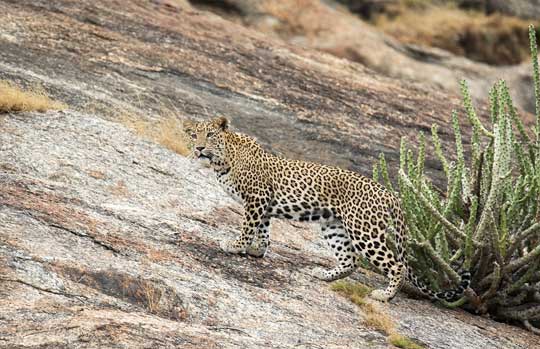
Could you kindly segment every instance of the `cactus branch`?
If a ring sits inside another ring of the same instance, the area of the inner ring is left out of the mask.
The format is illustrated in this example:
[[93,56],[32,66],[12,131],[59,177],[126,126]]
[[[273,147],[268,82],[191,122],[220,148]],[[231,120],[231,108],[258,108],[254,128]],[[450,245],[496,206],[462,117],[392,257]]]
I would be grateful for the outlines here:
[[434,249],[431,244],[426,241],[424,241],[419,244],[419,246],[423,247],[430,257],[450,278],[455,284],[459,284],[461,279],[458,273],[456,273],[448,263],[444,261],[438,253]]
[[540,222],[537,222],[528,228],[514,235],[514,239],[513,239],[511,247],[507,250],[512,253],[521,243],[531,235],[535,233],[540,233]]
[[533,25],[529,25],[529,32],[530,48],[532,60],[533,68],[533,79],[535,100],[536,130],[536,136],[537,142],[540,142],[540,76],[538,58],[538,50],[536,38],[536,33]]
[[481,297],[483,300],[488,299],[495,295],[499,287],[502,278],[501,273],[501,268],[499,264],[495,262],[494,265],[494,269],[491,280],[491,284],[489,288]]
[[493,177],[489,192],[486,201],[482,215],[481,215],[475,235],[482,239],[484,233],[487,227],[490,212],[495,203],[498,193],[499,189],[500,178],[501,180],[500,171],[501,149],[501,136],[498,125],[496,123],[493,127],[495,136],[494,143],[494,155],[492,171],[491,172]]
[[540,258],[540,244],[538,245],[537,245],[535,249],[523,256],[509,263],[504,269],[505,273],[510,273],[516,270],[524,265],[529,263],[537,258]]
[[[401,169],[399,172],[400,177],[403,181],[411,190],[416,196],[433,215],[453,234],[459,239],[466,239],[466,234],[460,230],[443,216],[436,208],[432,206],[422,193],[418,191],[404,172]],[[481,244],[474,240],[471,242],[476,246],[480,246]]]
[[472,104],[472,100],[468,85],[465,80],[460,81],[461,90],[464,100],[464,106],[466,110],[467,115],[471,124],[485,135],[492,138],[494,135],[493,133],[488,131],[482,124],[476,113]]
[[499,315],[502,315],[503,317],[518,320],[540,320],[540,305],[534,305],[526,304],[518,306],[499,309]]
[[519,290],[520,289],[530,280],[539,264],[538,261],[537,261],[532,264],[524,274],[516,281],[508,287],[499,292],[504,295],[508,295]]

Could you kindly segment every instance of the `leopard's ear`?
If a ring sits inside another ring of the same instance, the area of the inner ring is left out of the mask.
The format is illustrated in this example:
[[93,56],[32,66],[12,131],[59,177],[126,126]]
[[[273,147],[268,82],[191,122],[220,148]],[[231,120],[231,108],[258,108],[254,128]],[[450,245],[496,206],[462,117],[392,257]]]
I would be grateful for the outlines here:
[[222,130],[226,130],[228,128],[229,122],[227,118],[223,117],[218,117],[213,121],[214,125]]

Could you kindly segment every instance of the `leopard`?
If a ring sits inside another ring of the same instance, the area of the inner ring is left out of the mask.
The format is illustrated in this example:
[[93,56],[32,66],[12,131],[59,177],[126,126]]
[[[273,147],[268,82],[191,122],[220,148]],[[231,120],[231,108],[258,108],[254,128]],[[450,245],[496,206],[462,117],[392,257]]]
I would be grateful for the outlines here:
[[349,276],[359,268],[363,261],[367,261],[390,280],[385,288],[373,290],[370,294],[371,299],[385,302],[391,300],[405,282],[411,283],[423,294],[435,300],[453,301],[459,298],[470,284],[470,273],[463,271],[458,287],[445,291],[434,291],[421,281],[407,261],[406,252],[407,235],[404,214],[397,197],[379,183],[358,173],[338,167],[300,160],[288,159],[265,150],[254,138],[231,130],[228,118],[222,116],[206,121],[185,120],[183,124],[193,160],[204,162],[215,174],[217,181],[228,194],[243,205],[244,215],[240,234],[235,240],[221,240],[220,247],[224,252],[260,258],[266,256],[270,243],[270,221],[274,218],[319,223],[321,234],[336,260],[336,266],[329,268],[314,267],[310,273],[314,278],[329,282]]

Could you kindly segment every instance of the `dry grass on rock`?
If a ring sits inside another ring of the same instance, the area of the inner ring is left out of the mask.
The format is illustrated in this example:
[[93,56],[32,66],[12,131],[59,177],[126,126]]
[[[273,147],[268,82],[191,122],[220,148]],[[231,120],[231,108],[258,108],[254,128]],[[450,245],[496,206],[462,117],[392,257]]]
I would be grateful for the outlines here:
[[364,324],[370,327],[380,331],[387,335],[387,339],[389,343],[399,348],[408,349],[423,349],[424,347],[418,344],[411,339],[397,332],[395,323],[388,315],[384,313],[376,303],[366,300],[365,297],[371,292],[370,288],[360,283],[353,283],[348,281],[341,280],[334,282],[331,286],[332,290],[347,298],[360,307],[364,313]]
[[144,120],[140,117],[136,117],[125,115],[119,117],[122,123],[134,131],[141,137],[162,145],[168,149],[173,151],[183,156],[188,156],[190,152],[188,141],[183,130],[182,121],[178,119],[170,113],[168,111],[159,121],[150,121]]
[[2,80],[0,82],[0,113],[35,111],[43,112],[49,110],[61,110],[67,108],[67,104],[52,100],[43,89],[37,88],[23,89],[11,82]]
[[451,5],[432,5],[428,3],[420,4],[406,4],[402,2],[400,5],[387,13],[381,14],[374,19],[374,24],[380,29],[404,43],[436,47],[447,50],[457,55],[464,56],[477,61],[495,65],[519,64],[529,58],[528,45],[528,29],[529,21],[498,14],[488,15],[475,11],[466,11]]

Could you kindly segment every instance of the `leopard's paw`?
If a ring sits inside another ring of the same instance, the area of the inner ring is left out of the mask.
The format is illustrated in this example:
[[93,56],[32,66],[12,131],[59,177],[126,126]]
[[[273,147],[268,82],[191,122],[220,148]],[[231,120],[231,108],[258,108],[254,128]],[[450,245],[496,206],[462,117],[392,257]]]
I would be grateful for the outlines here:
[[237,240],[222,240],[220,243],[220,247],[223,251],[227,253],[240,254],[244,254],[247,252],[246,251],[245,247],[240,247]]
[[377,290],[373,290],[370,294],[369,297],[375,300],[383,302],[387,302],[390,298],[385,292],[384,290],[376,289]]
[[253,257],[259,258],[263,258],[267,252],[268,246],[267,244],[261,243],[258,241],[256,241],[249,246],[247,250],[247,254]]
[[328,272],[326,269],[319,267],[318,267],[311,269],[310,274],[313,277],[320,280],[326,281],[330,281],[329,277],[328,276]]

